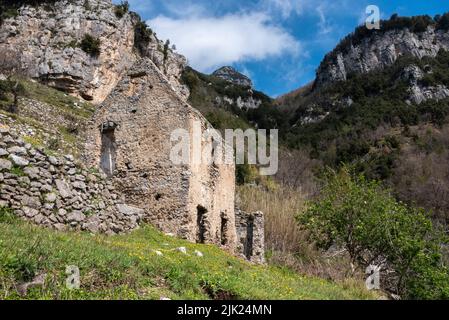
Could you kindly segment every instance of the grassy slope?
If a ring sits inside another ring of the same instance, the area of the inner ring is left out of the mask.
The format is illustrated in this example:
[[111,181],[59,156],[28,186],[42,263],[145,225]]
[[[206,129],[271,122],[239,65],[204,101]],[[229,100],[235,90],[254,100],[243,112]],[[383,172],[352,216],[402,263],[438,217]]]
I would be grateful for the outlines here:
[[[88,102],[83,101],[77,98],[71,96],[60,91],[34,81],[22,80],[21,83],[24,88],[26,97],[46,103],[56,108],[64,115],[76,118],[89,119],[93,114],[95,110],[94,106]],[[73,107],[76,102],[80,106],[79,108]]]
[[[36,299],[158,299],[162,296],[178,299],[208,299],[212,297],[231,297],[239,299],[371,299],[376,297],[355,283],[338,284],[315,278],[304,277],[285,269],[265,266],[255,266],[234,257],[213,246],[192,244],[165,236],[151,227],[147,226],[129,235],[111,237],[95,236],[84,233],[64,233],[43,229],[15,220],[4,220],[0,224],[0,299],[11,299],[20,298],[14,289],[14,284],[43,272],[48,274],[45,287],[32,289],[26,298]],[[77,291],[70,291],[65,288],[65,269],[67,265],[77,265],[81,272],[81,289]],[[188,254],[184,255],[175,249],[181,246],[186,247]],[[198,257],[193,254],[196,248],[204,253],[204,257]],[[165,255],[157,256],[153,250],[160,250]]]
[[[19,82],[22,88],[18,112],[13,114],[6,111],[8,106],[13,103],[11,94],[7,94],[5,99],[0,101],[0,115],[6,116],[16,124],[21,124],[26,125],[35,129],[37,135],[25,137],[24,140],[36,147],[44,147],[48,153],[69,153],[78,156],[81,152],[80,141],[83,139],[78,136],[83,133],[83,127],[92,116],[95,111],[95,107],[89,103],[37,82],[25,79],[20,79]],[[28,103],[25,99],[42,103],[46,105],[46,117],[42,117],[33,110],[28,107]],[[50,124],[44,120],[52,117],[55,119],[64,118],[69,125],[65,125],[54,119]],[[3,83],[6,81],[0,81],[0,85]]]

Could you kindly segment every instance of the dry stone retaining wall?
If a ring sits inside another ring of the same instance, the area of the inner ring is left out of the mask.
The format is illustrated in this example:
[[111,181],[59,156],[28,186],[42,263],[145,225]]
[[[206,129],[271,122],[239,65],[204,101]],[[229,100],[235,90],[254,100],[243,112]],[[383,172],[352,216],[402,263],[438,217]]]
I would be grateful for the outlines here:
[[61,230],[71,229],[76,230],[85,230],[94,233],[101,232],[112,234],[127,232],[137,228],[143,214],[143,210],[125,204],[120,196],[116,193],[113,185],[102,174],[93,172],[75,162],[73,156],[69,155],[58,157],[46,154],[44,150],[33,147],[22,140],[17,132],[5,125],[0,124],[0,207],[12,209],[16,215],[36,224]]

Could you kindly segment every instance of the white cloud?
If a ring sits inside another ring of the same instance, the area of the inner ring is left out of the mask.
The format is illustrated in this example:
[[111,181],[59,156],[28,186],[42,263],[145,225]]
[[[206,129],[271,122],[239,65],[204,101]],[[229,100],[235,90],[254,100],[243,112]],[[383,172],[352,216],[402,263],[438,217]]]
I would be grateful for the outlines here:
[[318,6],[316,10],[319,17],[318,27],[319,33],[319,34],[324,35],[331,33],[333,30],[333,26],[330,25],[327,20],[323,7],[321,6],[322,5]]
[[208,72],[217,67],[240,62],[259,60],[286,55],[296,55],[300,52],[301,44],[284,29],[274,24],[267,15],[260,13],[238,13],[217,17],[194,16],[188,17],[174,18],[159,16],[147,22],[157,32],[158,36],[164,39],[169,39],[177,46],[178,50],[188,58],[191,66],[204,72]]
[[253,72],[243,63],[244,64],[237,64],[236,66],[237,70],[244,75],[253,80],[255,79]]
[[262,0],[262,5],[269,11],[274,12],[279,11],[283,18],[289,18],[293,14],[299,15],[303,14],[306,8],[310,6],[311,2],[310,0]]

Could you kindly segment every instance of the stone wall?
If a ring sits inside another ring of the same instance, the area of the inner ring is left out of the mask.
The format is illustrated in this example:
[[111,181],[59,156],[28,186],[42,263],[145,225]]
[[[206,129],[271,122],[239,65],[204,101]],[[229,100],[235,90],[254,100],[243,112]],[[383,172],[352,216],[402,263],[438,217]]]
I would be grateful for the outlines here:
[[114,186],[100,174],[88,169],[84,166],[75,162],[73,156],[69,155],[58,157],[46,154],[45,150],[33,147],[21,139],[20,133],[0,122],[0,207],[12,209],[16,215],[39,225],[50,227],[60,230],[72,229],[89,231],[93,233],[102,232],[108,234],[113,234],[127,232],[137,228],[143,216],[143,210],[125,204],[122,198],[115,190]]
[[[201,242],[222,245],[234,250],[236,245],[235,220],[234,215],[235,171],[234,165],[210,165],[206,164],[190,165],[176,165],[171,162],[170,155],[172,144],[170,140],[172,131],[176,129],[186,129],[192,139],[195,124],[199,124],[203,131],[212,128],[198,111],[187,105],[179,95],[175,92],[166,78],[150,59],[141,59],[131,68],[105,102],[101,105],[87,131],[85,160],[88,165],[94,167],[101,167],[104,159],[109,159],[112,166],[111,179],[116,187],[126,198],[127,202],[145,210],[144,220],[156,226],[163,231],[194,242]],[[203,147],[213,144],[211,140],[201,142]]]
[[238,252],[249,261],[261,264],[265,263],[265,256],[264,223],[264,216],[262,212],[248,213],[236,208],[235,212],[237,235],[239,243],[238,244]]

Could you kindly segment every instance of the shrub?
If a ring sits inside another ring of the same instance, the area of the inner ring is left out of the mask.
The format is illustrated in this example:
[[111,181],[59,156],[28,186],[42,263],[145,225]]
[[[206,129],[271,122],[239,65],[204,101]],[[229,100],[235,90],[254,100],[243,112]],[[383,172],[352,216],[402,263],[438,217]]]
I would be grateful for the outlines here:
[[[25,95],[25,89],[21,83],[17,80],[9,79],[11,80],[6,80],[0,81],[0,101],[6,102],[7,106],[6,111],[13,113],[16,113],[18,110],[18,105],[19,97]],[[12,99],[11,101],[10,96]]]
[[257,176],[257,169],[252,166],[248,164],[240,164],[236,166],[236,181],[238,185],[243,185],[249,183],[254,183]]
[[382,283],[385,289],[412,299],[449,299],[449,271],[447,267],[443,266],[440,246],[448,240],[433,226],[429,217],[423,210],[410,207],[396,200],[375,181],[368,181],[362,176],[354,177],[346,166],[338,172],[330,170],[325,174],[326,182],[320,199],[308,204],[308,208],[297,216],[301,227],[309,231],[312,239],[321,247],[328,249],[332,244],[345,248],[351,258],[352,262],[363,270],[368,266],[373,264],[380,265],[384,272]]
[[167,39],[164,45],[163,52],[164,58],[164,62],[167,61],[169,52],[170,40]]
[[19,13],[17,8],[6,8],[0,7],[0,25],[2,25],[4,20],[16,17]]
[[115,8],[115,14],[117,17],[117,18],[121,19],[125,14],[129,12],[129,2],[127,1],[122,1],[120,5],[116,5]]
[[86,11],[90,11],[92,8],[90,4],[89,0],[85,0],[83,6]]
[[11,85],[10,81],[2,80],[0,80],[0,100],[7,100],[7,94],[10,93],[11,89]]
[[449,12],[448,12],[439,17],[437,23],[436,29],[439,30],[443,30],[448,31],[449,29]]
[[101,52],[100,48],[101,44],[100,40],[88,34],[86,34],[80,44],[81,49],[91,56],[95,57],[99,56]]
[[135,48],[139,51],[140,54],[143,54],[148,45],[151,41],[151,37],[153,33],[153,31],[149,28],[145,22],[140,21],[135,25],[134,30],[134,44]]
[[182,80],[191,90],[196,88],[200,80],[199,79],[195,73],[191,68],[187,67],[184,71],[182,75]]

